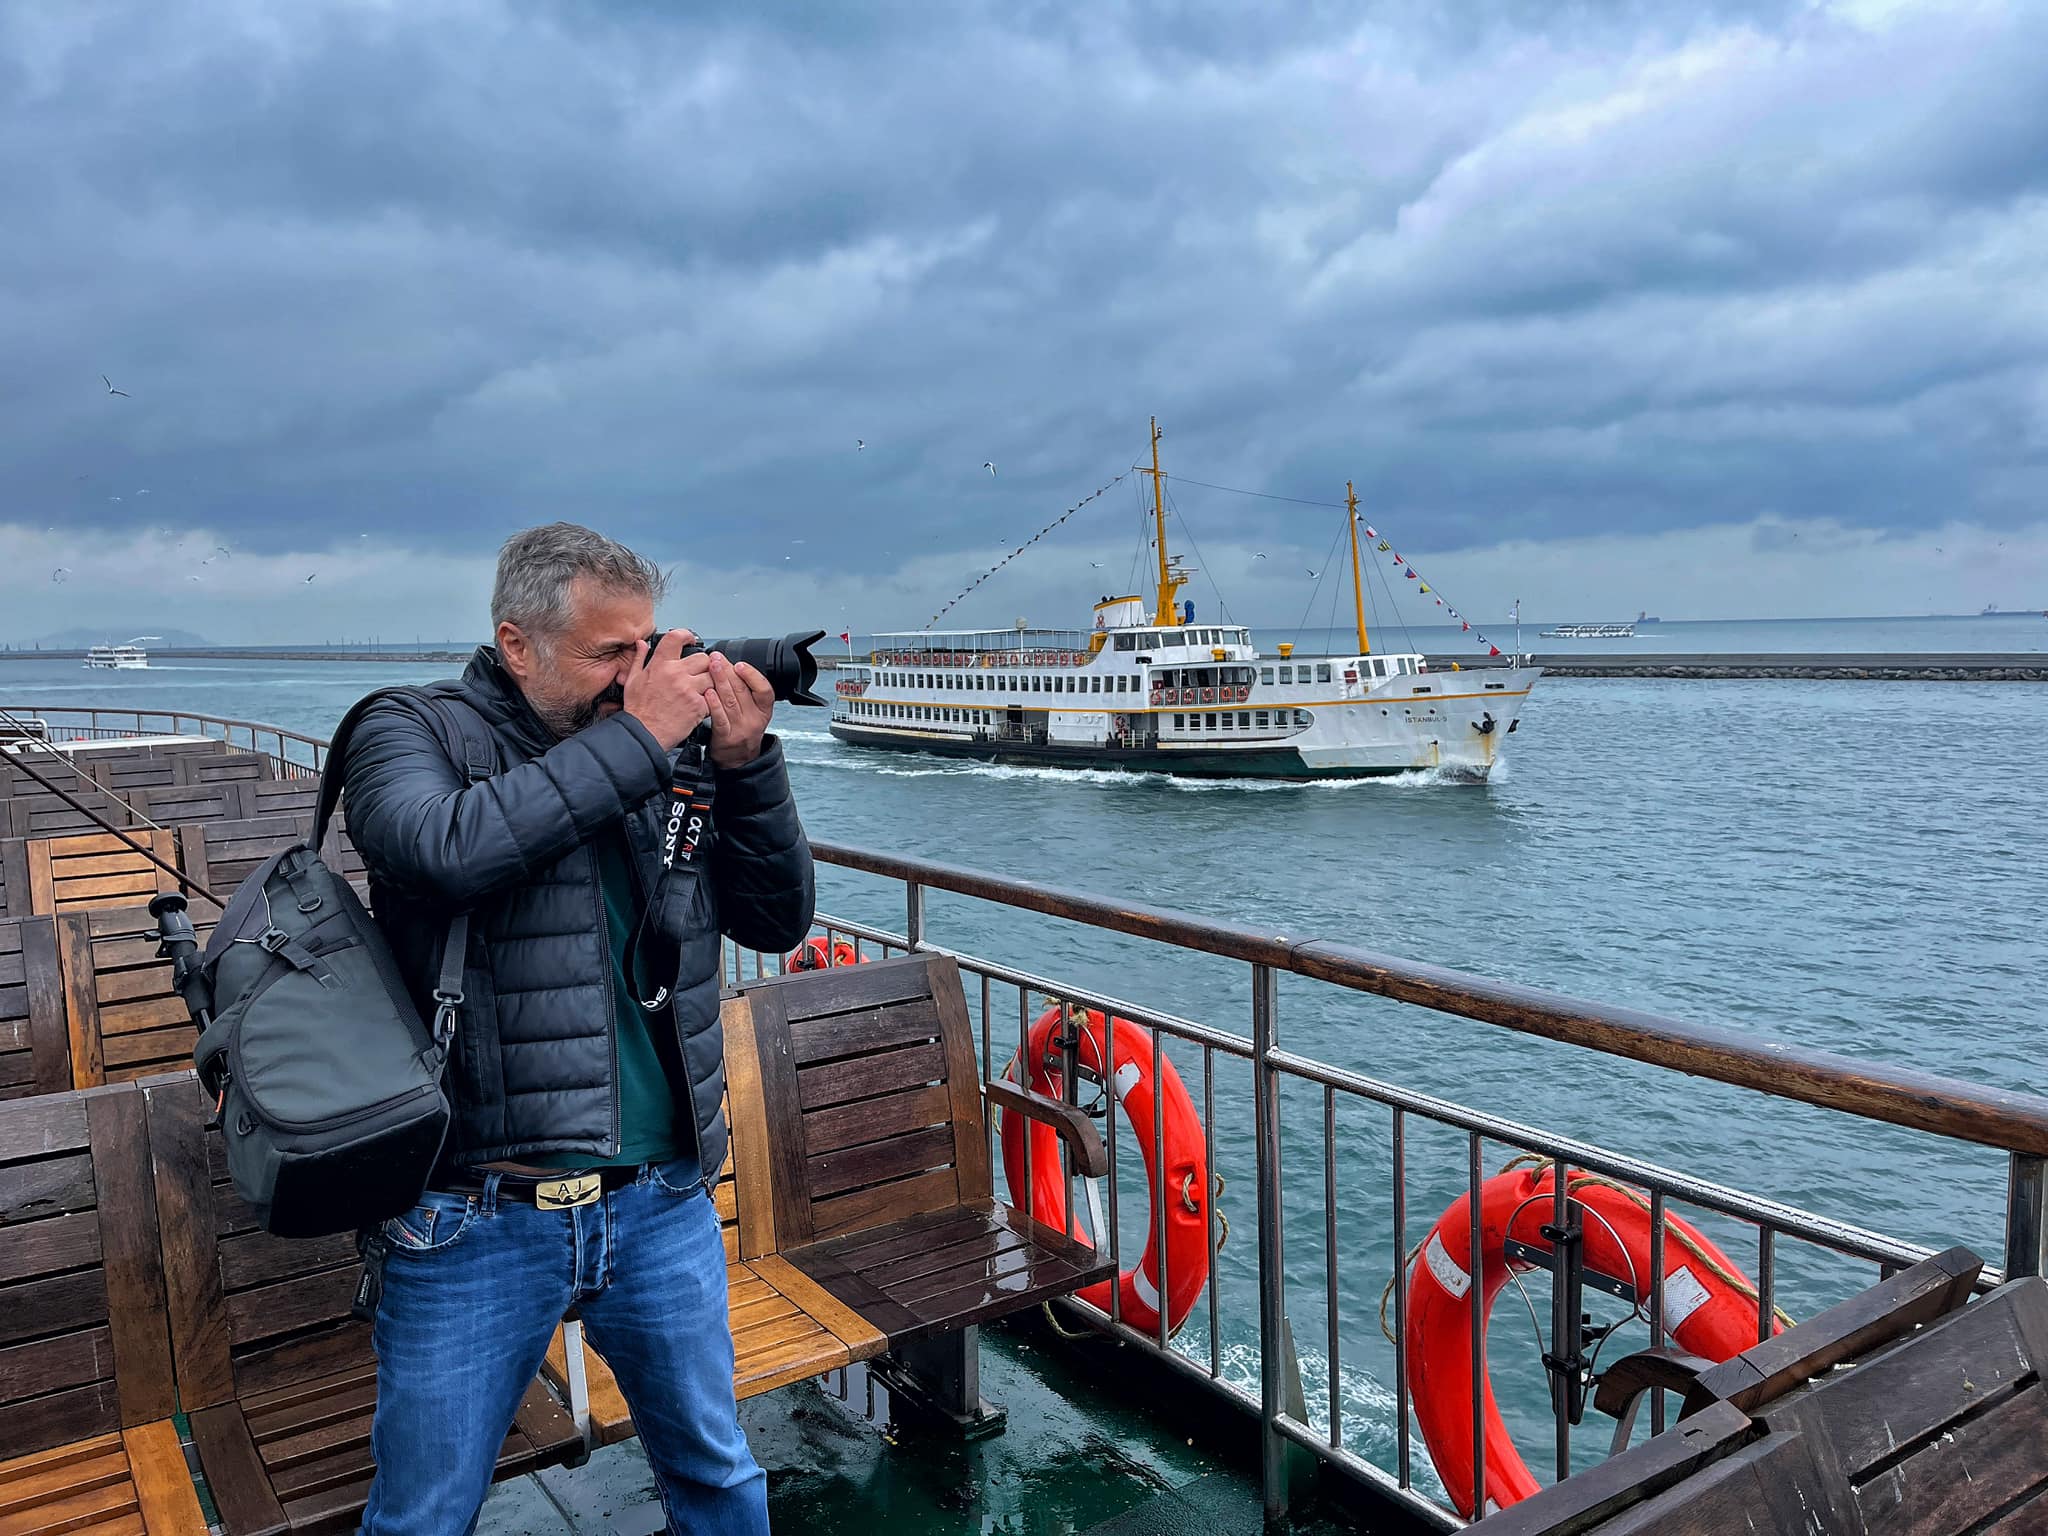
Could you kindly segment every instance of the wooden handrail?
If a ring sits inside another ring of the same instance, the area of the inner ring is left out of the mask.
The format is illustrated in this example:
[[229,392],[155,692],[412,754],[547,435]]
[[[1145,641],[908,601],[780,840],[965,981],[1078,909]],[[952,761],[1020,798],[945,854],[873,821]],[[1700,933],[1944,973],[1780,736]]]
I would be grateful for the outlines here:
[[2048,1157],[2048,1099],[1818,1049],[1790,1045],[1730,1029],[1688,1023],[1636,1009],[1607,1005],[1306,936],[1297,937],[930,861],[816,841],[812,851],[824,863],[1117,931],[1303,976],[1790,1100],[2003,1150]]

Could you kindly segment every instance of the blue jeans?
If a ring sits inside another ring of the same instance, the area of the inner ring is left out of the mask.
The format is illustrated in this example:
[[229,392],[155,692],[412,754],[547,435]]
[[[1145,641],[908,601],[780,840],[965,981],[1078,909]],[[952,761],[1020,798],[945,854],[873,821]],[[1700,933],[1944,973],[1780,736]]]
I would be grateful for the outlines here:
[[362,1525],[363,1536],[448,1536],[473,1531],[503,1439],[565,1311],[579,1306],[588,1337],[619,1379],[655,1476],[671,1533],[766,1536],[765,1480],[737,1422],[724,1248],[715,1207],[687,1162],[642,1168],[637,1179],[587,1205],[557,1212],[499,1197],[495,1175],[476,1196],[428,1192],[421,1205],[384,1227],[390,1248],[373,1333],[379,1380],[371,1443],[377,1467]]

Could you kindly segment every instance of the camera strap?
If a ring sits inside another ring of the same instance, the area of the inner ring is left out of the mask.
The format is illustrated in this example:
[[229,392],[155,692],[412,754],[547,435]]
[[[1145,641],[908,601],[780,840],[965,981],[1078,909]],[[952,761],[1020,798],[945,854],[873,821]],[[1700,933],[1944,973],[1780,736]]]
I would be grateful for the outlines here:
[[[679,748],[666,798],[662,848],[663,867],[653,895],[630,942],[625,957],[626,973],[638,994],[643,975],[665,977],[650,997],[637,997],[640,1007],[651,1014],[669,1005],[672,1000],[697,884],[703,875],[706,841],[710,830],[714,772],[703,745],[693,740]],[[651,968],[642,964],[643,951],[654,957]],[[645,949],[651,934],[656,942],[651,950]]]

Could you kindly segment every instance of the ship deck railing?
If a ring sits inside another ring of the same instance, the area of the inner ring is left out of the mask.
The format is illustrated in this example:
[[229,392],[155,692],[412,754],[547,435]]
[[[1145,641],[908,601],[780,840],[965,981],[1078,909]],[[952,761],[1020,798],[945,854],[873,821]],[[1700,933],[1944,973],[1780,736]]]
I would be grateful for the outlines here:
[[[1929,1256],[1935,1248],[1300,1054],[1282,1045],[1277,986],[1284,975],[1602,1054],[1687,1079],[1702,1079],[1830,1113],[1845,1127],[1889,1125],[2001,1154],[2004,1208],[1985,1231],[1952,1234],[1980,1252],[2005,1254],[2003,1269],[1986,1265],[1978,1289],[2043,1271],[2048,1220],[2048,1099],[1582,999],[1317,938],[1289,938],[1267,930],[921,859],[821,841],[812,845],[821,864],[885,882],[902,927],[821,913],[817,926],[830,943],[845,938],[859,954],[950,953],[969,982],[985,1078],[1022,1047],[1036,997],[1151,1030],[1156,1064],[1171,1041],[1181,1065],[1199,1052],[1199,1101],[1209,1174],[1217,1174],[1218,1060],[1248,1070],[1252,1100],[1258,1366],[1256,1381],[1235,1380],[1223,1360],[1223,1294],[1212,1271],[1196,1339],[1177,1349],[1164,1324],[1138,1331],[1119,1316],[1116,1286],[1106,1313],[1074,1299],[1057,1304],[1067,1320],[1119,1341],[1257,1426],[1261,1491],[1268,1515],[1281,1518],[1302,1492],[1303,1460],[1405,1527],[1451,1531],[1461,1524],[1417,1453],[1407,1379],[1405,1285],[1391,1286],[1394,1465],[1384,1468],[1346,1443],[1339,1270],[1372,1265],[1405,1281],[1412,1238],[1434,1223],[1410,1218],[1411,1148],[1418,1127],[1451,1134],[1462,1147],[1456,1179],[1471,1199],[1470,1274],[1480,1275],[1477,1197],[1493,1148],[1633,1184],[1646,1193],[1653,1232],[1678,1203],[1746,1228],[1753,1238],[1760,1342],[1776,1312],[1779,1244],[1793,1241],[1881,1279]],[[1242,967],[1238,1029],[1187,1017],[945,944],[928,919],[933,891],[1130,937]],[[104,740],[159,734],[210,734],[270,756],[279,777],[313,777],[326,758],[326,742],[274,726],[203,714],[37,707],[53,738]],[[1367,1252],[1341,1243],[1337,1150],[1340,1113],[1368,1103],[1383,1110],[1391,1178],[1388,1222]],[[1319,1233],[1289,1229],[1280,1118],[1283,1087],[1321,1097]],[[1286,1259],[1290,1241],[1323,1249],[1324,1366],[1320,1426],[1296,1370]],[[1103,1127],[1110,1163],[1104,1232],[1119,1270],[1127,1268],[1117,1194],[1136,1162],[1113,1111]],[[1471,1285],[1469,1321],[1477,1507],[1485,1505],[1481,1285]],[[1663,1243],[1653,1243],[1647,1310],[1651,1344],[1665,1344]],[[1554,1475],[1570,1474],[1574,1424],[1560,1399],[1552,1423]],[[727,946],[733,979],[781,968],[782,958]],[[1668,1408],[1659,1392],[1651,1402],[1651,1430],[1662,1430]],[[1064,1091],[1078,1102],[1079,1072],[1065,1072]],[[1164,1158],[1152,1208],[1165,1210]]]
[[[1451,1133],[1463,1142],[1457,1181],[1472,1198],[1469,1260],[1473,1375],[1474,1507],[1486,1507],[1482,1327],[1478,1190],[1503,1151],[1622,1181],[1647,1193],[1651,1231],[1679,1204],[1749,1229],[1762,1341],[1776,1314],[1780,1243],[1803,1243],[1879,1280],[1927,1257],[1936,1249],[1316,1059],[1281,1045],[1277,981],[1288,975],[1610,1055],[1684,1077],[1700,1078],[1831,1112],[1849,1124],[1871,1121],[2000,1151],[2006,1180],[2002,1228],[1962,1236],[1981,1252],[2004,1252],[2004,1268],[1986,1265],[1978,1290],[2042,1270],[2048,1217],[2048,1100],[1428,965],[1322,939],[1295,940],[1265,930],[869,849],[817,842],[820,862],[893,883],[905,914],[901,929],[821,913],[818,930],[866,958],[916,950],[952,954],[969,985],[986,1078],[998,1075],[1028,1032],[1034,1001],[1090,1009],[1151,1031],[1155,1059],[1171,1045],[1186,1075],[1189,1051],[1199,1053],[1198,1085],[1191,1083],[1205,1129],[1206,1166],[1215,1178],[1218,1058],[1250,1069],[1256,1204],[1258,1380],[1235,1380],[1224,1364],[1221,1291],[1214,1275],[1180,1348],[1160,1324],[1142,1332],[1120,1317],[1115,1286],[1106,1312],[1073,1299],[1056,1305],[1067,1319],[1143,1351],[1172,1377],[1233,1405],[1257,1425],[1264,1506],[1277,1519],[1301,1496],[1305,1457],[1364,1504],[1421,1529],[1461,1527],[1417,1447],[1407,1378],[1405,1285],[1412,1243],[1435,1223],[1410,1209],[1410,1149],[1420,1126]],[[929,922],[928,895],[939,891],[1229,960],[1244,968],[1239,1028],[1225,1028],[947,945]],[[1363,1264],[1400,1277],[1385,1307],[1392,1321],[1394,1454],[1386,1468],[1347,1445],[1339,1271]],[[1321,1137],[1305,1171],[1321,1183],[1320,1232],[1306,1235],[1322,1252],[1323,1374],[1303,1395],[1290,1318],[1287,1253],[1305,1234],[1288,1228],[1280,1125],[1282,1085],[1321,1096]],[[1380,1106],[1392,1172],[1389,1220],[1368,1253],[1340,1242],[1338,1211],[1348,1208],[1337,1176],[1340,1110],[1363,1103]],[[1130,1266],[1118,1220],[1118,1180],[1144,1179],[1113,1108],[1103,1128],[1111,1163],[1105,1233],[1119,1271]],[[1651,1344],[1667,1344],[1664,1243],[1653,1243],[1646,1307]],[[1570,1475],[1574,1422],[1557,1393],[1549,1472]],[[734,980],[780,968],[780,958],[727,946]],[[1663,1430],[1668,1409],[1659,1392],[1651,1402],[1651,1432]],[[1152,1209],[1163,1212],[1168,1194],[1162,1157]],[[1065,1094],[1076,1101],[1082,1072],[1065,1072]],[[1208,1202],[1212,1254],[1217,1236],[1214,1201]]]

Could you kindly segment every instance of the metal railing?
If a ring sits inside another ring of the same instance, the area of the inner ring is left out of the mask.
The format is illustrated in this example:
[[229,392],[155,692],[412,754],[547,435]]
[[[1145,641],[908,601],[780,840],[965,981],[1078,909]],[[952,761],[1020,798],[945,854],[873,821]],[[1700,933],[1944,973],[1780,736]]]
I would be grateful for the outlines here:
[[[1435,1529],[1457,1529],[1460,1515],[1416,1479],[1407,1347],[1409,1144],[1418,1121],[1463,1137],[1462,1182],[1468,1199],[1473,1481],[1460,1503],[1487,1508],[1480,1192],[1490,1146],[1552,1159],[1555,1167],[1621,1181],[1646,1192],[1650,1231],[1660,1234],[1675,1202],[1745,1225],[1755,1233],[1757,1335],[1768,1336],[1776,1310],[1777,1245],[1788,1238],[1889,1276],[1933,1251],[1847,1222],[1300,1055],[1282,1046],[1276,980],[1287,973],[1864,1119],[1999,1149],[2006,1154],[2005,1270],[1986,1269],[1979,1289],[2042,1269],[2044,1221],[2048,1221],[2048,1100],[1546,992],[1318,940],[1299,941],[1247,927],[867,850],[818,843],[819,861],[901,883],[906,917],[902,931],[821,913],[817,923],[828,944],[850,939],[858,956],[917,951],[951,954],[976,992],[983,1076],[994,1076],[1009,1058],[995,1047],[992,1025],[1008,1015],[998,988],[1015,989],[1018,1051],[1029,1034],[1033,997],[1102,1012],[1108,1033],[1101,1059],[1116,1062],[1114,1029],[1125,1020],[1151,1032],[1155,1066],[1167,1038],[1199,1051],[1206,1168],[1216,1176],[1216,1058],[1242,1063],[1251,1070],[1257,1202],[1257,1387],[1227,1377],[1221,1353],[1221,1294],[1213,1269],[1206,1302],[1206,1350],[1176,1348],[1166,1329],[1166,1158],[1158,1157],[1152,1197],[1159,1257],[1157,1325],[1141,1332],[1122,1318],[1114,1284],[1106,1311],[1072,1300],[1060,1305],[1069,1318],[1146,1351],[1172,1371],[1236,1403],[1259,1423],[1265,1504],[1270,1515],[1285,1514],[1299,1451]],[[928,930],[926,893],[936,889],[1241,962],[1248,968],[1247,1033],[1235,1032],[938,944]],[[1390,1471],[1345,1444],[1339,1266],[1359,1257],[1339,1250],[1337,1158],[1339,1107],[1369,1102],[1387,1111],[1391,1193],[1382,1263],[1393,1276],[1394,1449]],[[1322,1303],[1327,1308],[1324,1427],[1313,1425],[1299,1391],[1289,1322],[1280,1097],[1283,1083],[1321,1095]],[[1095,1238],[1125,1270],[1118,1206],[1119,1116],[1111,1099],[1104,1127],[1109,1211]],[[1639,1287],[1652,1345],[1666,1342],[1664,1242],[1652,1242],[1648,1284]],[[1554,1391],[1555,1476],[1570,1475],[1574,1418],[1562,1391]],[[1081,1078],[1068,1045],[1064,1092],[1073,1101]],[[1667,1404],[1653,1393],[1650,1430],[1663,1429]],[[1564,1352],[1555,1329],[1577,1325],[1553,1309],[1551,1348]],[[1565,1213],[1564,1179],[1541,1197]],[[1205,1200],[1213,1255],[1218,1212]],[[735,980],[744,978],[745,956],[730,950]],[[755,953],[755,976],[781,963]]]
[[325,740],[268,724],[186,711],[172,712],[77,706],[40,706],[15,713],[33,716],[48,727],[47,742],[59,746],[68,741],[113,741],[156,735],[192,735],[217,737],[233,747],[254,752],[267,758],[278,778],[316,778],[327,754]]

